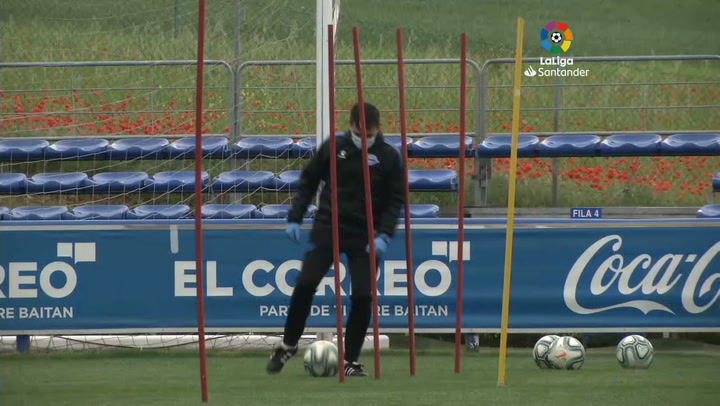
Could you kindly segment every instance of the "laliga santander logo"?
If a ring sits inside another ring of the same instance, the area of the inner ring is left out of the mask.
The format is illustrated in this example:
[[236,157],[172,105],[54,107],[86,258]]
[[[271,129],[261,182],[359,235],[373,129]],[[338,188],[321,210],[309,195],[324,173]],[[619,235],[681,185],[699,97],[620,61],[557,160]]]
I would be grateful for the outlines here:
[[556,54],[565,52],[569,49],[574,38],[572,32],[566,23],[551,21],[540,31],[541,46],[552,54]]
[[524,70],[524,76],[529,77],[585,77],[589,76],[589,69],[575,68],[570,68],[574,63],[573,57],[564,58],[559,55],[568,51],[574,39],[573,33],[567,23],[552,21],[540,30],[540,45],[547,51],[558,56],[546,57],[540,57],[540,67],[536,68],[531,66]]
[[[600,308],[585,308],[577,302],[578,283],[585,273],[593,273],[589,288],[590,292],[593,296],[601,296],[616,283],[620,295],[627,296],[639,291],[646,295],[654,294],[665,295],[680,284],[682,288],[681,297],[682,306],[688,313],[697,314],[704,312],[716,303],[720,297],[720,287],[716,287],[714,294],[703,306],[695,301],[713,291],[713,284],[720,280],[720,272],[706,275],[706,271],[717,256],[720,261],[720,241],[716,243],[700,256],[693,254],[666,254],[656,260],[648,254],[641,254],[629,261],[621,254],[617,253],[622,247],[622,238],[618,235],[610,235],[599,240],[590,246],[577,260],[570,271],[564,286],[564,300],[568,308],[577,314],[591,314],[619,308],[635,308],[646,314],[652,311],[662,311],[675,314],[673,310],[661,303],[649,300],[632,300]],[[615,254],[608,256],[594,271],[587,266],[595,258],[599,251],[609,245]],[[684,263],[695,263],[688,275],[678,274],[678,268]],[[645,272],[645,276],[634,286],[629,285],[634,272]],[[716,263],[715,270],[720,269]],[[685,278],[684,284],[680,283]]]

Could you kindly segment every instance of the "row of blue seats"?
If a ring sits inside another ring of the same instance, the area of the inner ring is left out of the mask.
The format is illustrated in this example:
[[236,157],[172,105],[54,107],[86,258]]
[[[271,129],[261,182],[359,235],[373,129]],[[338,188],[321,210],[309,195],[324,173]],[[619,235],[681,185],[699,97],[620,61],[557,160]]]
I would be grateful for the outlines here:
[[[78,206],[71,210],[64,206],[24,206],[11,209],[4,207],[0,207],[0,220],[111,220],[134,219],[177,219],[192,218],[194,211],[187,205],[141,205],[133,208],[123,205],[92,205]],[[204,219],[281,219],[286,218],[290,206],[281,204],[267,204],[259,208],[250,204],[205,204],[201,210],[201,214]],[[438,218],[440,209],[437,205],[425,204],[412,204],[410,208],[411,218]],[[709,204],[697,209],[696,218],[720,218],[720,204]],[[313,218],[317,210],[315,206],[311,205],[305,215],[306,218]],[[399,217],[405,216],[403,207]]]
[[[592,156],[607,157],[632,156],[651,156],[716,155],[720,154],[720,133],[694,134],[673,134],[664,138],[658,134],[646,133],[648,134],[616,134],[603,138],[595,134],[575,135],[552,135],[541,140],[538,136],[522,134],[518,138],[518,157],[571,157]],[[477,155],[481,157],[509,157],[511,153],[512,138],[508,135],[494,135],[486,138],[477,148]]]
[[[720,133],[694,134],[674,134],[663,138],[660,134],[647,133],[643,134],[617,134],[604,138],[594,134],[576,135],[554,135],[542,139],[538,136],[524,134],[519,137],[518,155],[522,157],[615,156],[654,156],[713,155],[720,154]],[[112,142],[102,139],[83,139],[63,140],[51,144],[45,140],[25,140],[18,138],[0,140],[0,161],[21,161],[51,159],[141,159],[193,158],[195,154],[195,138],[183,138],[172,142],[162,137],[133,137]],[[207,158],[227,158],[252,159],[260,157],[275,158],[299,158],[311,156],[317,148],[315,136],[302,138],[296,142],[290,137],[246,137],[233,144],[225,136],[204,136],[202,155]],[[408,156],[418,158],[445,157],[456,157],[459,153],[459,141],[457,136],[449,135],[424,136],[414,141],[408,137]],[[511,135],[490,135],[475,148],[471,137],[467,136],[465,144],[466,156],[493,157],[509,157],[511,148]],[[397,148],[401,147],[401,137],[390,136],[386,139]]]
[[[114,160],[137,159],[194,158],[196,147],[194,137],[183,138],[170,142],[168,138],[158,137],[134,137],[110,142],[104,139],[72,139],[58,141],[52,144],[46,140],[25,140],[18,138],[0,140],[0,161],[21,161],[51,159],[81,159],[90,160],[109,159]],[[252,159],[260,157],[275,158],[302,158],[312,156],[317,148],[317,141],[315,137],[304,137],[296,141],[289,137],[246,137],[233,144],[225,136],[203,136],[202,155],[206,158],[225,158]],[[435,157],[458,156],[458,136],[428,136],[415,141],[408,137],[409,155],[415,157]],[[399,149],[402,144],[401,136],[390,136],[385,139],[392,145]],[[472,156],[473,139],[466,135],[466,156]]]
[[[0,173],[0,194],[77,193],[98,193],[102,192],[115,193],[141,192],[152,193],[193,193],[195,189],[195,171],[163,171],[151,176],[144,172],[104,172],[89,176],[85,173],[79,172],[42,173],[29,177],[21,173]],[[202,189],[206,192],[241,192],[248,193],[260,190],[267,191],[292,192],[298,189],[302,171],[286,171],[277,175],[269,171],[226,171],[211,179],[208,172],[202,172]],[[444,169],[438,170],[418,169],[409,171],[409,182],[411,191],[457,191],[457,174],[454,170]]]
[[[0,173],[0,194],[83,193],[125,193],[134,192],[157,193],[193,193],[195,189],[195,171],[167,171],[155,173],[152,177],[144,172],[103,172],[90,176],[81,172],[59,173],[40,173],[28,178],[24,173]],[[248,193],[260,190],[282,192],[295,192],[299,186],[301,171],[286,171],[277,175],[268,171],[230,171],[221,173],[210,182],[209,172],[202,173],[203,191],[228,192],[241,192]],[[434,170],[419,169],[409,171],[409,182],[411,191],[457,191],[457,172],[447,169]],[[720,171],[713,180],[713,192],[720,192]]]
[[[70,211],[66,206],[24,206],[11,209],[0,207],[0,220],[112,220],[135,219],[177,219],[192,218],[194,213],[188,205],[141,205],[133,208],[123,205],[88,205],[76,207]],[[251,204],[206,204],[201,207],[201,214],[204,219],[285,219],[291,206],[283,204],[266,204],[259,208]],[[410,209],[411,218],[438,218],[440,209],[437,205],[425,204],[411,204]],[[311,205],[305,214],[305,218],[313,218],[317,210],[316,206]],[[400,218],[405,216],[404,207],[400,214]]]

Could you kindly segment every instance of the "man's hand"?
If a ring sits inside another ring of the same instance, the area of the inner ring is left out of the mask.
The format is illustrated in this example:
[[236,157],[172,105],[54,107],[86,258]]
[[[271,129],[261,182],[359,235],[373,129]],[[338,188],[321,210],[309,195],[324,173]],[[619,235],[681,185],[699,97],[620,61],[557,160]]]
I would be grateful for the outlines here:
[[[388,235],[384,234],[380,234],[374,239],[375,245],[376,256],[380,257],[384,255],[386,252],[390,243],[391,239]],[[369,253],[370,249],[369,243],[365,250]]]
[[300,224],[296,223],[288,223],[286,230],[286,234],[290,240],[296,243],[300,242]]

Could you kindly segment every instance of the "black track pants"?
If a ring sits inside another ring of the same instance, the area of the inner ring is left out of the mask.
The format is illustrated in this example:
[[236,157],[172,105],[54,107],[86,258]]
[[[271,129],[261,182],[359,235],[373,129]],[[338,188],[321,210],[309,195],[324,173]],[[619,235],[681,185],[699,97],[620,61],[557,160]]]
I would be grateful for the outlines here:
[[[333,263],[332,228],[317,223],[311,233],[310,242],[310,247],[305,254],[301,271],[291,298],[284,333],[284,343],[290,346],[295,346],[302,335],[309,315],[316,290],[322,279],[328,272]],[[358,360],[370,322],[372,310],[370,259],[366,249],[368,242],[367,237],[362,235],[344,235],[340,234],[340,251],[347,255],[352,288],[351,295],[351,306],[347,321],[345,340],[345,361],[354,362]]]

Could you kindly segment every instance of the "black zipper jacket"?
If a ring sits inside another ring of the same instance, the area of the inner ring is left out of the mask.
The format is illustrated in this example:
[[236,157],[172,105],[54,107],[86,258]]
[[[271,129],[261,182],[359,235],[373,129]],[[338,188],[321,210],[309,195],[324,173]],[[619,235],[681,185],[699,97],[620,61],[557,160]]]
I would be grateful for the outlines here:
[[[393,238],[400,212],[404,204],[404,193],[405,171],[403,161],[398,150],[384,141],[384,136],[380,132],[376,137],[374,144],[368,149],[368,158],[370,165],[371,186],[374,227],[376,235],[383,233]],[[365,192],[362,161],[362,152],[352,141],[351,132],[347,131],[344,135],[337,137],[338,192],[339,220],[341,235],[346,233],[367,235],[367,220],[365,202]],[[314,198],[321,180],[324,182],[314,223],[332,226],[330,183],[330,140],[325,140],[302,173],[298,190],[294,197],[288,215],[288,222],[301,223],[308,207]]]

